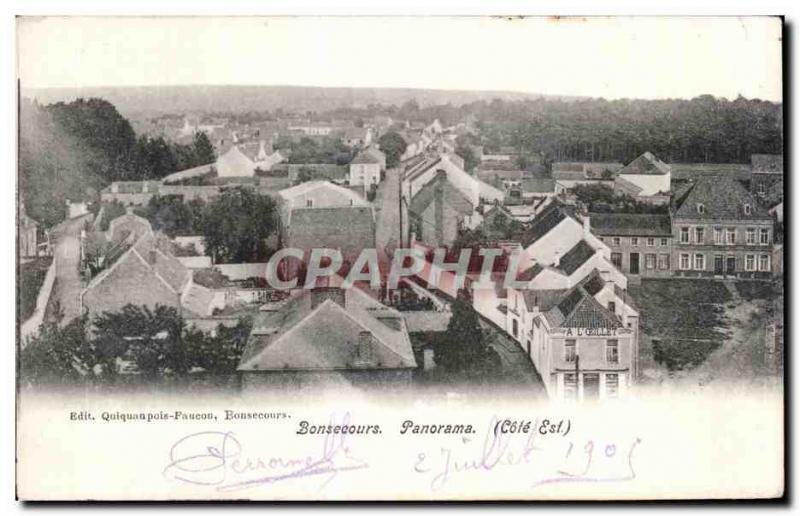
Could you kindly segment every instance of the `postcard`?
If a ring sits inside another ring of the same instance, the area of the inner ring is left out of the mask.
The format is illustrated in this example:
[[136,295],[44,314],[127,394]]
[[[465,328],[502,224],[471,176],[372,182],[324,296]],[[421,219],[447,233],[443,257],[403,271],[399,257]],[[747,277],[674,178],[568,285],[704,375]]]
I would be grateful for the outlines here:
[[666,500],[774,499],[784,497],[784,202],[783,20],[779,17],[135,17],[17,17],[17,421],[17,497],[26,501],[317,501]]

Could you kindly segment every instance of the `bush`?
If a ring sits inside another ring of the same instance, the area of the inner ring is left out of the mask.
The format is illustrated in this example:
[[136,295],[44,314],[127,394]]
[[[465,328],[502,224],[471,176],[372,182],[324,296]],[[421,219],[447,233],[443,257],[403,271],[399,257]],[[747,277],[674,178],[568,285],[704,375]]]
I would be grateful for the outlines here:
[[654,360],[658,363],[666,366],[669,371],[688,369],[694,368],[704,362],[710,354],[721,346],[721,341],[691,341],[681,340],[667,341],[653,340],[652,344],[654,355]]

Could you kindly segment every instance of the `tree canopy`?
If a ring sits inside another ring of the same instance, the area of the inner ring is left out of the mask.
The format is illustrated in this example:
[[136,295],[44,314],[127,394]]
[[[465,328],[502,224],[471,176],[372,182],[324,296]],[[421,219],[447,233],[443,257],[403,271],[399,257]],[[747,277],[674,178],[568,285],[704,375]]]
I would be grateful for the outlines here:
[[391,131],[381,136],[379,140],[379,148],[386,156],[386,165],[391,168],[398,164],[401,156],[405,152],[407,145],[404,139],[397,132]]

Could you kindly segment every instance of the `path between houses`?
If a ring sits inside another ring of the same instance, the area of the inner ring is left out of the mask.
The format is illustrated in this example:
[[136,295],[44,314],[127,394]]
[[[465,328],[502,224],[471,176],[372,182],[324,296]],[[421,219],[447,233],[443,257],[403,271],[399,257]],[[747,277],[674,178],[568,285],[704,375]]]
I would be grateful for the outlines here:
[[[54,254],[56,278],[51,299],[50,308],[56,301],[59,303],[64,316],[60,324],[65,325],[80,315],[80,294],[82,287],[79,267],[80,263],[80,232],[87,220],[91,221],[92,215],[88,214],[83,216],[68,220],[63,222],[53,230],[56,241]],[[55,314],[51,313],[47,315],[51,317]]]

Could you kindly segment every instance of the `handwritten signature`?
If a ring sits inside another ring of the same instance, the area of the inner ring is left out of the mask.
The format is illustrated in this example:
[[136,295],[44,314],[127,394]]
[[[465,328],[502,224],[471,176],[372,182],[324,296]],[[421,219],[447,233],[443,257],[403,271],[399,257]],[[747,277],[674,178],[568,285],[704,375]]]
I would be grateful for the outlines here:
[[[367,468],[366,462],[354,456],[349,441],[349,436],[344,434],[325,434],[320,451],[292,457],[282,455],[266,456],[247,456],[242,443],[232,431],[204,431],[190,434],[179,439],[170,448],[169,461],[163,472],[163,476],[191,485],[212,487],[221,492],[232,492],[298,478],[319,476],[324,479],[318,489],[326,487],[339,473]],[[350,416],[348,412],[339,423],[335,416],[331,415],[331,424],[349,424]]]
[[[501,468],[529,467],[531,475],[538,478],[531,483],[532,489],[542,485],[563,482],[617,482],[633,480],[636,476],[633,464],[634,451],[641,442],[639,438],[632,441],[628,447],[626,456],[618,455],[616,444],[608,443],[599,445],[589,439],[579,447],[582,451],[576,451],[575,442],[569,441],[563,458],[558,466],[546,462],[543,456],[539,459],[536,454],[548,450],[536,443],[543,437],[535,432],[524,434],[507,434],[491,431],[497,426],[498,418],[492,418],[478,449],[469,445],[470,441],[465,439],[462,447],[442,447],[438,456],[422,452],[418,454],[414,466],[415,473],[430,475],[430,488],[435,491],[442,489],[454,476],[470,472],[486,472]],[[609,470],[622,470],[610,474]]]

